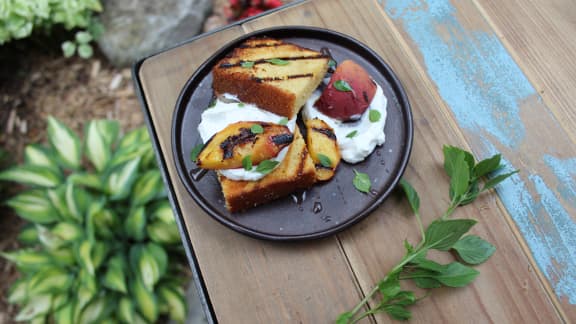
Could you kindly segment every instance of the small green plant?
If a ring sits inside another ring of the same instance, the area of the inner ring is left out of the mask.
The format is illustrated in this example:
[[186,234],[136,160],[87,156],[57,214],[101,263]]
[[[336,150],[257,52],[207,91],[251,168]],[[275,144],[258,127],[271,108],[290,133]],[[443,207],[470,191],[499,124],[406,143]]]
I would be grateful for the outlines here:
[[94,15],[102,11],[102,6],[99,0],[67,0],[63,1],[43,0],[1,0],[0,5],[0,45],[15,39],[21,39],[29,37],[35,31],[50,31],[54,25],[61,25],[67,30],[79,29],[74,41],[67,41],[62,44],[62,48],[66,56],[70,56],[77,52],[79,56],[86,58],[91,57],[93,52],[90,42],[102,32],[102,27]]
[[112,121],[96,120],[86,123],[84,142],[68,127],[54,118],[48,117],[48,146],[30,145],[25,148],[25,163],[0,172],[0,180],[19,182],[30,188],[5,201],[20,216],[31,223],[20,232],[19,239],[26,246],[19,250],[0,253],[5,258],[15,263],[22,276],[11,286],[8,301],[21,307],[16,320],[38,323],[154,323],[164,314],[179,322],[184,322],[186,310],[182,285],[186,278],[179,235],[159,171],[155,165],[154,154],[147,131],[140,127],[119,138],[119,124]]
[[[397,320],[409,320],[412,315],[410,307],[428,295],[432,289],[443,287],[464,287],[471,283],[480,273],[470,265],[476,265],[484,262],[490,258],[496,249],[492,244],[475,235],[465,235],[477,222],[471,219],[449,219],[456,208],[473,202],[481,193],[486,192],[517,172],[502,173],[483,182],[484,177],[502,168],[500,153],[490,158],[477,162],[471,153],[453,146],[444,146],[444,168],[450,179],[449,196],[451,201],[445,213],[433,221],[427,228],[423,227],[420,215],[420,199],[415,189],[402,178],[400,184],[416,217],[421,239],[416,246],[404,240],[405,255],[352,310],[341,314],[336,320],[336,324],[353,324],[373,314],[384,313]],[[427,258],[429,250],[435,250],[456,253],[462,262],[456,261],[446,264],[441,264]],[[411,280],[420,288],[428,290],[428,294],[418,298],[413,291],[403,289],[400,284],[402,280]],[[367,311],[362,310],[376,296],[380,297]]]

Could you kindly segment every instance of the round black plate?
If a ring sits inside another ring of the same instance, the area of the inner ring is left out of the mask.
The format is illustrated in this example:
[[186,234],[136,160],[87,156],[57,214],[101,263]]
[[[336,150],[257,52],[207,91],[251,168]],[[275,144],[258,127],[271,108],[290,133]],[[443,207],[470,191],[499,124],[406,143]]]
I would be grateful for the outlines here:
[[[324,29],[294,26],[266,29],[245,35],[227,44],[201,65],[185,85],[177,101],[172,127],[173,154],[180,178],[195,201],[210,215],[223,224],[237,231],[257,238],[275,240],[300,240],[324,237],[344,229],[365,217],[382,203],[395,187],[404,171],[409,159],[412,143],[413,129],[411,111],[406,95],[399,81],[390,68],[374,51],[347,35]],[[386,143],[378,148],[363,162],[353,165],[341,163],[334,178],[328,182],[318,184],[307,190],[240,213],[232,214],[226,210],[215,172],[201,173],[190,159],[191,150],[201,142],[197,129],[202,111],[208,106],[213,95],[211,69],[222,58],[246,39],[256,36],[267,36],[280,39],[316,50],[327,47],[337,62],[347,59],[351,59],[362,65],[373,78],[381,85],[388,100],[385,131]],[[371,194],[360,193],[353,187],[354,169],[368,174],[372,182]]]

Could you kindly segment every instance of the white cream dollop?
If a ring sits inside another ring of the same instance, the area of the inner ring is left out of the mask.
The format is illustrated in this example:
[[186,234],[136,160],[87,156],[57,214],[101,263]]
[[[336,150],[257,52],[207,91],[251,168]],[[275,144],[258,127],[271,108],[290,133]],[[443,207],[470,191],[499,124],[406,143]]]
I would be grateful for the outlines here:
[[[201,116],[201,121],[198,127],[198,131],[204,144],[215,134],[222,130],[230,124],[242,121],[254,121],[274,123],[279,123],[284,117],[261,109],[254,105],[245,103],[231,102],[225,102],[217,99],[214,106],[205,110]],[[243,168],[220,170],[219,171],[223,176],[232,180],[236,180],[257,181],[266,175],[256,171],[254,166],[253,170],[248,171]],[[277,156],[271,159],[280,162],[283,160],[289,148],[289,145],[279,152]],[[296,116],[287,122],[286,126],[293,132],[296,126]],[[234,99],[233,96],[228,95],[227,98]]]
[[[332,118],[319,111],[314,105],[321,94],[317,89],[306,103],[302,111],[303,117],[306,120],[316,118],[323,120],[334,130],[342,159],[349,163],[357,163],[363,161],[366,157],[372,153],[376,146],[381,145],[385,142],[385,135],[384,130],[387,113],[387,99],[380,85],[377,85],[377,89],[374,97],[369,106],[358,121],[350,122],[343,122]],[[369,120],[369,110],[377,110],[380,114],[380,119],[374,123]],[[346,136],[356,130],[356,135],[350,138]]]

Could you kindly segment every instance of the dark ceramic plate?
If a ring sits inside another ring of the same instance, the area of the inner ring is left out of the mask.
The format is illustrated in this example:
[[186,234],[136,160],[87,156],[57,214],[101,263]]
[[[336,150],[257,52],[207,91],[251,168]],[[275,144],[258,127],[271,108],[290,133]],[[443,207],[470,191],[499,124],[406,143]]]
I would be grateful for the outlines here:
[[[388,65],[371,49],[350,37],[330,30],[306,27],[282,27],[262,30],[242,36],[226,45],[200,66],[184,87],[178,99],[173,119],[172,130],[173,152],[179,176],[194,200],[212,217],[234,230],[253,237],[272,240],[300,240],[324,237],[344,229],[364,218],[381,204],[396,186],[408,162],[412,144],[413,127],[410,107],[405,93],[400,83]],[[215,172],[200,172],[190,158],[191,150],[201,142],[197,129],[202,111],[208,106],[213,95],[211,68],[228,53],[244,41],[252,36],[268,36],[317,50],[328,48],[336,62],[351,58],[364,67],[373,78],[381,85],[388,100],[385,131],[386,143],[378,148],[363,162],[353,165],[341,163],[334,178],[326,183],[317,184],[312,188],[241,213],[231,214],[226,210]],[[363,194],[356,190],[352,183],[354,175],[353,169],[369,174],[372,182],[371,194]]]

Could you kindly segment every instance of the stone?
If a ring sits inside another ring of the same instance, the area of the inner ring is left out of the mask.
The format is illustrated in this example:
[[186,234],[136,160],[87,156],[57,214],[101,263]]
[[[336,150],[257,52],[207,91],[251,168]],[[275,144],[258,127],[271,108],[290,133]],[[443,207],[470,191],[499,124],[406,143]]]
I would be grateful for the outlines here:
[[139,59],[162,50],[176,45],[200,33],[205,19],[212,9],[212,0],[103,0],[104,10],[100,17],[101,21],[104,26],[104,33],[98,38],[98,44],[100,48],[113,65],[120,67],[128,66]]

